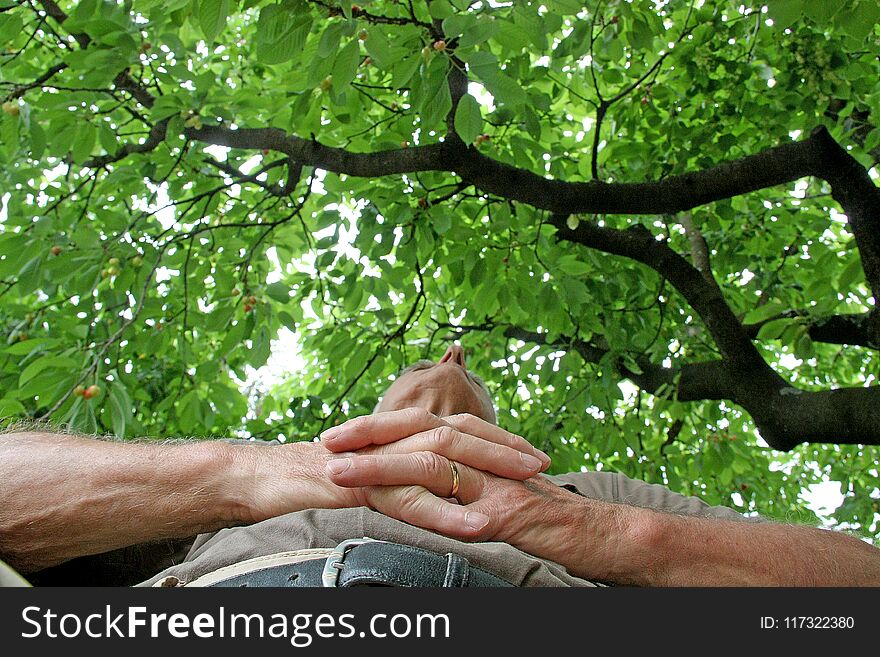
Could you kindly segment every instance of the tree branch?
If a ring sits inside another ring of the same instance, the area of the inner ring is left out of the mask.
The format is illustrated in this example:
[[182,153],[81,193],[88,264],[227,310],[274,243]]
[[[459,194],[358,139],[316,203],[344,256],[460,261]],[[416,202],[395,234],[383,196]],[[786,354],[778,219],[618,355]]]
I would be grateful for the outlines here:
[[[817,175],[828,182],[832,189],[832,196],[840,205],[847,217],[858,247],[865,275],[875,300],[876,307],[880,307],[880,189],[874,184],[865,168],[831,137],[827,130],[822,128],[815,131],[811,139],[815,139],[818,159]],[[880,341],[880,332],[874,337]]]
[[690,243],[691,247],[691,259],[694,266],[710,284],[717,287],[717,282],[714,278],[711,267],[710,254],[708,245],[702,233],[697,227],[694,222],[690,212],[685,212],[680,215],[679,220],[683,227]]
[[[880,342],[876,338],[876,313],[835,315],[815,320],[807,326],[807,333],[812,341],[824,343],[857,346],[874,349],[880,349]],[[761,327],[773,319],[803,316],[795,310],[775,316],[759,323],[743,325],[743,329],[750,339],[756,339]]]
[[332,172],[364,177],[374,177],[423,171],[454,171],[462,178],[486,192],[561,214],[675,214],[716,201],[795,181],[806,176],[835,177],[825,161],[825,140],[832,140],[823,127],[805,140],[787,143],[744,158],[727,162],[705,170],[667,177],[661,181],[641,183],[569,182],[547,179],[535,173],[497,161],[451,140],[423,146],[366,153],[354,153],[341,149],[324,146],[313,140],[307,140],[274,128],[232,130],[221,126],[205,126],[199,129],[190,128],[185,131],[187,138],[212,144],[244,149],[273,149],[281,151],[308,166],[316,166]]
[[[613,364],[618,373],[647,392],[671,396],[678,401],[729,400],[743,407],[751,416],[763,439],[774,449],[788,451],[802,443],[867,444],[880,445],[880,434],[872,414],[865,412],[865,408],[880,408],[880,386],[844,388],[826,391],[806,391],[785,385],[766,397],[741,384],[742,375],[721,360],[685,364],[673,369],[651,364],[645,357],[635,360],[642,372],[637,373],[626,367],[620,358]],[[553,341],[548,340],[547,334],[507,325],[504,330],[505,337],[553,347],[574,350],[588,363],[599,363],[610,352],[582,339],[563,336]],[[460,333],[494,330],[498,325],[464,326],[443,325]]]
[[743,330],[738,319],[727,304],[717,286],[710,284],[698,270],[677,253],[671,249],[665,241],[659,241],[642,225],[636,224],[624,230],[600,226],[595,222],[580,221],[574,229],[568,228],[565,215],[552,215],[550,222],[557,227],[557,237],[611,254],[626,257],[649,266],[670,282],[682,295],[701,317],[726,361],[752,376],[759,376],[775,386],[782,385],[782,380],[775,375],[757,351]]

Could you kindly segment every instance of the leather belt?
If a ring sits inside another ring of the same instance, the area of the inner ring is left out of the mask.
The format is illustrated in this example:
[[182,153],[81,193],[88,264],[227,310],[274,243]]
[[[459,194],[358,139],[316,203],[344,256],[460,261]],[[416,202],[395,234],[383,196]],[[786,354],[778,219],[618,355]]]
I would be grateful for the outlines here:
[[511,583],[489,572],[471,565],[467,559],[453,553],[442,555],[411,546],[365,538],[343,541],[325,558],[315,558],[297,562],[259,568],[215,581],[207,586],[220,587],[339,587],[368,586],[434,587],[513,587]]

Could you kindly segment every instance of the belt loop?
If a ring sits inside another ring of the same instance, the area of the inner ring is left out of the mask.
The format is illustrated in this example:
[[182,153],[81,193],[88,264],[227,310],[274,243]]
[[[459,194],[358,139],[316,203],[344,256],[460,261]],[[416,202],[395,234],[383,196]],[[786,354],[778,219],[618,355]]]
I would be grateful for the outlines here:
[[323,587],[337,587],[341,571],[348,551],[353,548],[366,543],[375,543],[382,542],[368,537],[364,537],[360,539],[351,539],[345,540],[338,544],[327,558],[324,565],[322,575],[322,583]]
[[470,567],[469,562],[465,558],[453,553],[446,553],[447,565],[447,569],[443,584],[443,587],[465,587],[469,586],[470,572]]

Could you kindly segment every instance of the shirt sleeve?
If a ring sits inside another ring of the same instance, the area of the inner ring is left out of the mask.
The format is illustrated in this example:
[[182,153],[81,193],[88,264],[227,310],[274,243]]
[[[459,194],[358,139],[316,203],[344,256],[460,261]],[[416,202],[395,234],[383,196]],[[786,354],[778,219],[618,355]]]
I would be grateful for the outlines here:
[[585,472],[553,476],[549,477],[555,483],[586,497],[682,515],[744,521],[763,521],[757,517],[747,517],[733,509],[723,506],[712,506],[697,497],[680,495],[661,485],[647,483],[633,479],[619,473],[607,472]]

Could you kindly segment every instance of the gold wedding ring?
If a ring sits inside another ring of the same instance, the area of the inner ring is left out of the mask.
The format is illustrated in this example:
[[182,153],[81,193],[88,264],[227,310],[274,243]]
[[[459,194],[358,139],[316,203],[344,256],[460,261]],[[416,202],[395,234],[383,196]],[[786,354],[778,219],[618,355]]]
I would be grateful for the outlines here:
[[452,474],[452,489],[449,497],[455,497],[459,490],[460,478],[458,470],[456,466],[455,462],[450,460],[449,463],[451,468]]

